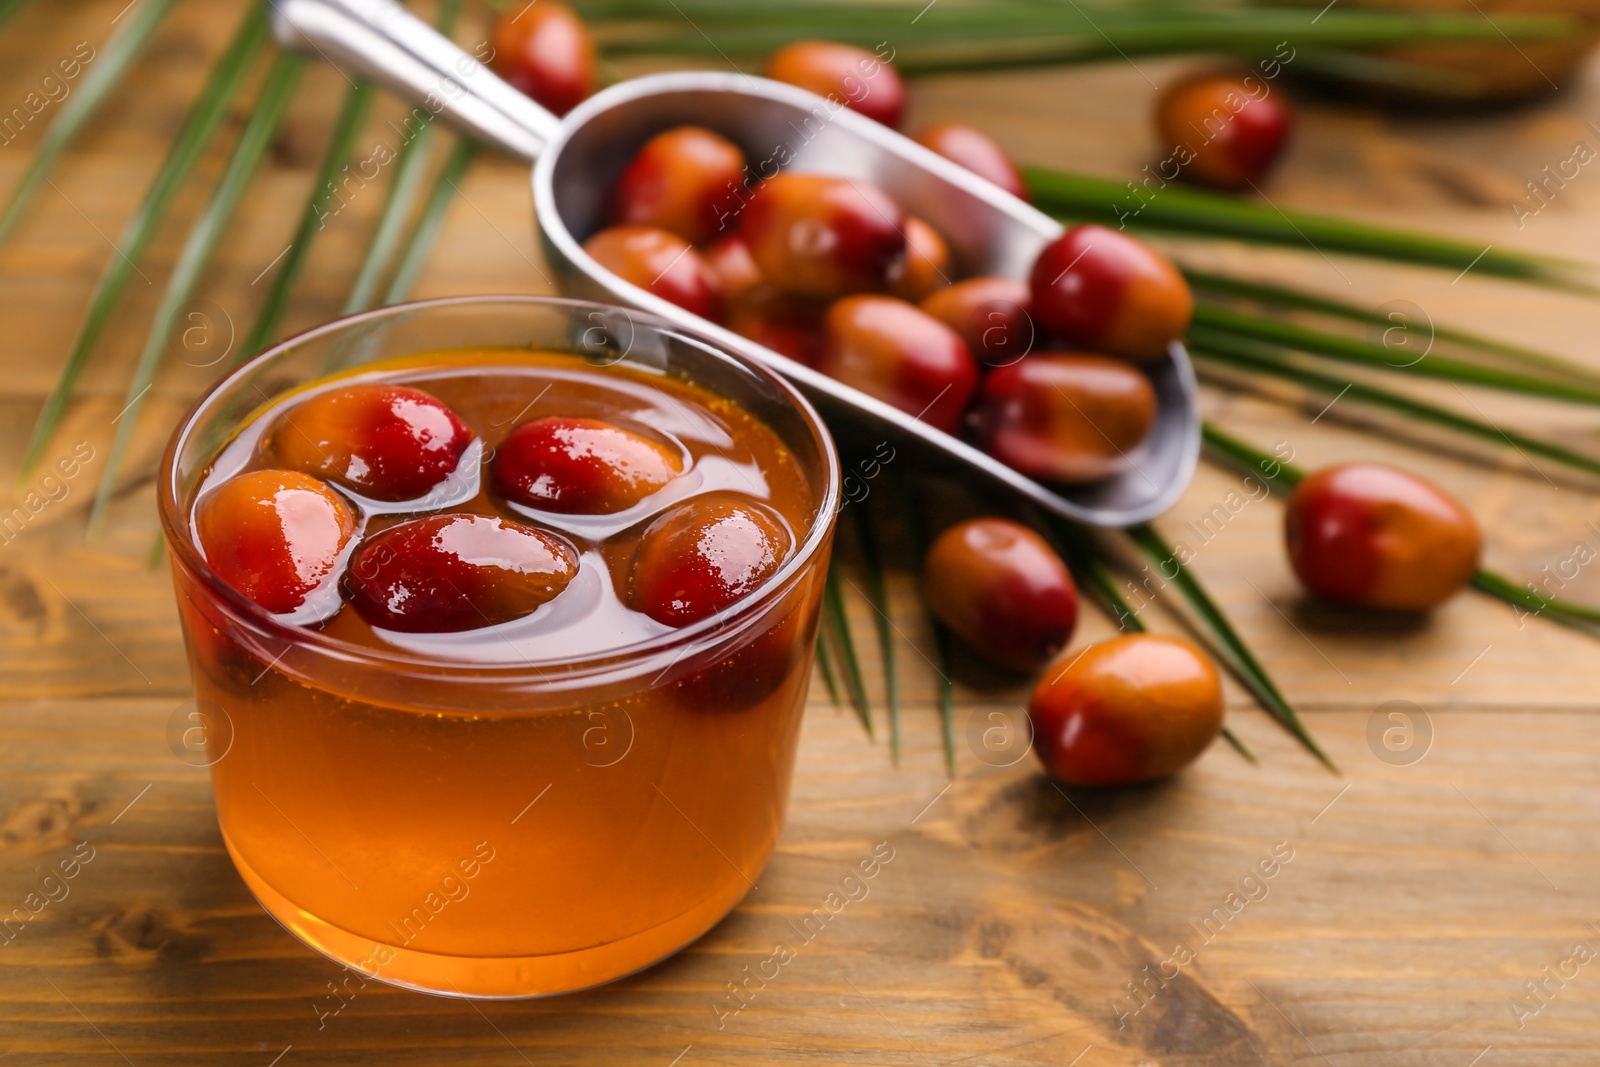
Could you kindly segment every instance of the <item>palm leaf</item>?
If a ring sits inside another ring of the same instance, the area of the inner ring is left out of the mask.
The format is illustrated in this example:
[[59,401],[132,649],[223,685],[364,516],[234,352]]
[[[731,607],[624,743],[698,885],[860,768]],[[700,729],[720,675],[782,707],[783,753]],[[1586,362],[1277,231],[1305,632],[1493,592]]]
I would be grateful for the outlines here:
[[1421,40],[1500,40],[1500,30],[1521,39],[1547,39],[1579,32],[1574,21],[1557,17],[1501,18],[1495,25],[1467,15],[1337,10],[1315,18],[1302,8],[1199,8],[1168,4],[1141,6],[1099,3],[1047,4],[993,0],[980,4],[906,2],[865,4],[817,3],[763,3],[759,22],[752,22],[748,3],[673,1],[587,4],[583,14],[599,24],[599,40],[610,54],[762,55],[799,37],[818,36],[871,48],[885,41],[894,41],[896,65],[911,74],[1095,61],[1141,55],[1219,51],[1235,54],[1271,54],[1284,40],[1294,39],[1297,48],[1371,46]]
[[[403,238],[406,223],[410,216],[425,177],[434,128],[430,118],[400,149],[394,167],[394,173],[367,250],[341,314],[348,315],[372,308],[383,273],[388,269]],[[442,0],[437,17],[437,30],[447,38],[452,33],[459,11],[459,0]]]
[[1525,586],[1519,586],[1503,575],[1481,568],[1473,580],[1474,587],[1509,604],[1513,607],[1526,609],[1524,614],[1538,617],[1548,615],[1552,621],[1574,628],[1592,637],[1600,637],[1595,627],[1600,627],[1600,609],[1565,599],[1544,596]]
[[1217,649],[1233,672],[1269,713],[1330,770],[1337,772],[1338,768],[1311,736],[1290,704],[1221,611],[1186,566],[1177,559],[1176,552],[1151,525],[1143,524],[1127,529],[1127,535],[1166,578],[1162,565],[1171,562],[1175,572],[1170,579],[1211,634]]
[[1400,323],[1378,311],[1295,288],[1208,272],[1185,266],[1182,270],[1187,280],[1198,292],[1246,299],[1281,309],[1306,311],[1386,329],[1397,328],[1426,333],[1429,340],[1445,343],[1473,354],[1493,359],[1503,364],[1532,367],[1578,382],[1600,388],[1600,373],[1586,366],[1540,351],[1510,344],[1465,331],[1436,325]]
[[1209,421],[1202,421],[1201,434],[1202,444],[1213,453],[1219,455],[1242,473],[1261,478],[1270,488],[1279,493],[1291,492],[1306,475],[1302,470],[1252,446],[1224,431]]
[[[1072,571],[1080,580],[1086,580],[1091,591],[1109,617],[1118,624],[1118,629],[1138,633],[1149,632],[1143,621],[1117,588],[1113,577],[1105,562],[1080,533],[1058,517],[1052,516],[1039,522],[1041,512],[1029,505],[1030,513],[1035,519],[1034,525],[1053,541],[1067,560]],[[1253,752],[1228,727],[1222,726],[1221,732],[1226,741],[1243,757],[1253,764],[1259,762]]]
[[841,710],[844,703],[833,660],[831,645],[826,632],[827,628],[825,617],[819,628],[819,635],[815,647],[817,664],[833,705]]
[[395,171],[367,250],[340,315],[349,315],[370,309],[374,304],[384,272],[390,267],[404,235],[406,225],[425,177],[433,131],[431,124],[421,128],[413,138],[402,146],[395,164]]
[[1281,355],[1250,343],[1230,339],[1217,342],[1194,342],[1190,351],[1201,361],[1217,363],[1294,382],[1323,393],[1381,407],[1467,435],[1549,459],[1586,474],[1600,474],[1600,459],[1581,454],[1549,441],[1513,431],[1369,384],[1338,379],[1288,362]]
[[282,260],[252,327],[238,349],[234,360],[235,366],[259,353],[273,341],[288,303],[290,294],[305,265],[315,237],[320,231],[340,171],[346,164],[374,97],[374,91],[369,84],[353,84],[348,90],[299,223],[290,243],[281,255]]
[[1269,204],[1259,204],[1236,197],[1167,184],[1148,199],[1140,199],[1125,182],[1029,166],[1022,168],[1036,208],[1069,221],[1093,221],[1140,231],[1230,238],[1246,242],[1353,255],[1486,275],[1595,294],[1591,268],[1580,262],[1493,249],[1455,240],[1303,212],[1284,212]]
[[[944,626],[928,611],[927,620],[933,635],[932,655],[927,657],[936,675],[936,692],[947,773],[952,778],[956,776],[957,766],[953,683],[950,674],[949,638]],[[910,477],[889,479],[889,484],[898,504],[901,520],[911,544],[913,566],[920,570],[929,548],[925,527],[920,516],[914,488]]]
[[475,145],[463,139],[456,142],[439,171],[432,189],[403,252],[384,299],[386,306],[400,303],[408,298],[430,255],[448,208],[476,152]]
[[1387,372],[1453,381],[1510,392],[1593,405],[1600,404],[1600,390],[1430,355],[1420,356],[1410,362],[1395,362],[1395,353],[1381,345],[1331,334],[1279,320],[1248,315],[1237,311],[1202,304],[1195,306],[1190,342],[1198,347],[1215,347],[1242,338]]
[[148,247],[175,196],[228,111],[232,101],[241,88],[254,58],[267,41],[267,24],[263,8],[252,6],[235,38],[216,63],[138,210],[125,228],[113,258],[108,263],[98,283],[76,341],[57,380],[48,395],[28,443],[21,467],[26,474],[37,462],[64,411],[76,384],[117,302],[136,269],[134,265]]
[[172,272],[138,362],[90,513],[87,533],[92,537],[97,532],[108,505],[145,396],[152,385],[160,357],[185,305],[189,301],[279,126],[305,65],[299,57],[284,53],[276,58],[226,169],[209,204],[195,224]]
[[[0,243],[5,241],[33,198],[48,180],[48,175],[55,163],[115,89],[128,70],[144,51],[155,31],[177,0],[145,0],[87,69],[73,94],[65,100],[35,150],[21,180],[10,196],[0,217]],[[27,0],[12,0],[0,20],[10,17]]]
[[824,608],[830,630],[836,641],[846,689],[869,738],[875,737],[869,701],[848,616],[844,604],[839,564],[836,558],[831,563],[825,582],[824,595]]
[[901,731],[899,690],[893,628],[886,582],[877,537],[872,520],[851,512],[846,508],[845,513],[854,515],[853,523],[867,587],[865,594],[875,613],[874,620],[884,672],[886,702],[890,728],[890,745],[892,761],[898,766],[901,754]]

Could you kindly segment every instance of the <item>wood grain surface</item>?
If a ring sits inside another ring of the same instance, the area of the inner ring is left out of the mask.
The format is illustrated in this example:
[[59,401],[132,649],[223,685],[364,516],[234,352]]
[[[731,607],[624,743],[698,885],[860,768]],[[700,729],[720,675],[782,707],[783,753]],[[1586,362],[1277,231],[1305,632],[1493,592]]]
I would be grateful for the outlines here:
[[[328,1015],[339,969],[280,930],[249,897],[220,844],[206,772],[174,757],[167,733],[191,692],[168,577],[150,566],[156,463],[170,429],[217,368],[176,345],[149,396],[105,533],[86,543],[85,516],[161,284],[209,185],[190,182],[107,331],[45,462],[88,448],[95,456],[0,546],[0,918],[40,891],[46,869],[87,855],[69,889],[0,943],[0,1064],[744,1064],[1141,1064],[1580,1065],[1600,1061],[1600,784],[1596,644],[1472,594],[1420,622],[1378,622],[1305,602],[1283,561],[1278,503],[1253,499],[1202,545],[1188,532],[1240,483],[1207,466],[1161,528],[1196,549],[1195,566],[1340,765],[1339,775],[1319,767],[1234,688],[1228,722],[1261,756],[1255,767],[1221,744],[1169,783],[1116,793],[1061,792],[1026,758],[1007,766],[967,738],[1019,709],[1025,693],[956,662],[959,775],[944,774],[928,639],[909,572],[890,574],[906,703],[903,765],[814,686],[785,836],[758,887],[723,924],[672,960],[602,990],[513,1004],[446,1000],[370,985]],[[1510,207],[1531,177],[1600,138],[1600,72],[1590,65],[1555,97],[1514,111],[1409,117],[1323,101],[1303,102],[1299,142],[1265,193],[1273,204],[1423,228],[1477,242],[1596,259],[1600,180],[1586,169],[1520,230]],[[95,280],[241,4],[181,3],[132,77],[66,158],[0,257],[0,513],[47,486],[16,473],[25,437],[72,341]],[[1488,531],[1490,565],[1529,579],[1600,540],[1594,487],[1500,451],[1469,451],[1338,404],[1312,421],[1325,401],[1208,388],[1209,416],[1258,444],[1286,443],[1303,465],[1374,456],[1410,465],[1466,498]],[[957,120],[985,126],[1022,159],[1126,177],[1156,156],[1147,121],[1156,87],[1199,61],[1138,61],[1072,71],[931,79],[915,86],[912,121]],[[1305,250],[1266,252],[1212,243],[1192,250],[1194,260],[1313,287],[1371,306],[1408,299],[1435,318],[1596,363],[1597,304],[1488,280],[1382,267]],[[344,79],[313,68],[200,294],[213,318],[242,334],[304,200]],[[483,157],[462,185],[418,295],[552,291],[536,249],[524,167]],[[101,49],[125,0],[34,3],[0,32],[0,112],[81,40]],[[381,179],[352,200],[319,237],[286,330],[336,315],[383,197]],[[877,878],[741,1006],[728,995],[879,841],[894,849]],[[1422,394],[1594,448],[1593,412],[1425,384]],[[1431,735],[1420,760],[1382,759],[1368,731],[1400,699]],[[14,185],[42,131],[39,121],[0,151],[0,190]],[[1600,569],[1582,566],[1561,593],[1600,603]],[[364,137],[377,138],[400,105],[385,100]],[[850,594],[857,634],[871,634],[869,605]],[[1162,630],[1180,626],[1158,595],[1148,618]],[[870,653],[865,664],[881,721],[881,672]],[[1091,612],[1080,641],[1113,631]],[[204,163],[214,179],[230,137]]]

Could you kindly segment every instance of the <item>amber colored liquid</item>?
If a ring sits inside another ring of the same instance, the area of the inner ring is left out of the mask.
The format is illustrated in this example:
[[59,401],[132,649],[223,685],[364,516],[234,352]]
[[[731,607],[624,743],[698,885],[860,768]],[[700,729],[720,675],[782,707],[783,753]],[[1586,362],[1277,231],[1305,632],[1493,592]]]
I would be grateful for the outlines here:
[[[467,634],[403,636],[405,650],[433,659],[454,659],[476,674],[448,708],[436,685],[411,703],[405,683],[383,684],[324,659],[262,644],[226,622],[205,585],[178,568],[178,584],[199,704],[213,736],[212,774],[221,831],[243,877],[268,911],[301,938],[367,977],[449,994],[522,997],[574,989],[619,977],[668,955],[713,925],[751,888],[770,856],[780,831],[809,671],[825,552],[810,573],[716,656],[691,656],[641,678],[529,695],[495,680],[503,668],[626,650],[669,629],[627,608],[615,593],[617,578],[650,514],[692,492],[730,488],[764,501],[785,517],[799,545],[813,521],[818,495],[772,431],[735,407],[694,387],[612,367],[599,371],[572,357],[490,351],[436,354],[369,366],[360,373],[428,390],[453,407],[489,449],[520,420],[558,413],[606,417],[671,439],[689,459],[685,480],[611,523],[516,510],[478,489],[444,509],[501,515],[556,530],[579,547],[591,589],[564,605],[572,588],[528,618]],[[396,641],[335,602],[332,614],[311,625],[350,645],[393,649]],[[260,444],[268,410],[219,456],[212,480],[271,462]],[[367,534],[409,516],[366,510]]]

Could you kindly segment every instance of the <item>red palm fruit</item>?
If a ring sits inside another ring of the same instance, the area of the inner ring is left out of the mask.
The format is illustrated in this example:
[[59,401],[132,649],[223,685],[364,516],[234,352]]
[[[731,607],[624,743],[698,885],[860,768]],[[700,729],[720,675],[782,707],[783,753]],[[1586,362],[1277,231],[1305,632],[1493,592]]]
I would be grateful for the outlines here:
[[1146,358],[1160,355],[1186,332],[1193,308],[1193,296],[1185,280],[1170,260],[1141,243],[1105,226],[1087,224],[1074,227],[1040,252],[1030,279],[1033,314],[1042,324],[1072,343],[1092,350],[1132,358]]
[[1020,673],[1039,669],[1064,647],[1075,629],[1078,611],[1077,590],[1065,565],[1051,547],[1030,528],[1003,518],[978,518],[961,523],[945,531],[932,545],[924,564],[924,593],[933,614],[984,658],[997,665]]
[[953,123],[941,123],[924,128],[914,139],[923,146],[971,171],[1020,199],[1028,200],[1028,191],[1024,180],[1011,158],[987,135],[972,127]]
[[1035,749],[1050,776],[1072,785],[1094,787],[1129,785],[1169,776],[1195,760],[1220,733],[1225,711],[1219,674],[1208,658],[1189,641],[1161,635],[1135,633],[1092,645],[1061,667],[1051,667],[1030,697],[1029,712]]
[[1157,123],[1164,150],[1169,153],[1181,176],[1206,184],[1232,189],[1245,188],[1262,179],[1281,155],[1292,133],[1293,111],[1282,95],[1272,95],[1269,84],[1250,76],[1207,74],[1185,80],[1169,89],[1158,102]]
[[866,295],[846,298],[835,303],[827,314],[823,342],[816,366],[823,373],[906,412],[947,433],[957,433],[978,380],[978,365],[967,346],[954,331],[909,303],[890,297]]
[[258,470],[236,476],[202,498],[197,509],[197,535],[206,560],[225,583],[268,611],[280,615],[300,608],[308,595],[328,581],[355,529],[355,517],[349,505],[323,482],[298,471]]
[[864,183],[824,175],[782,172],[759,186],[740,215],[740,232],[764,277],[775,285],[805,295],[828,298],[884,288],[905,254],[904,219],[898,205],[882,191]]
[[331,480],[365,497],[391,502],[416,499],[433,489],[454,472],[473,435],[452,408],[422,390],[380,383],[368,383],[325,391],[296,404],[276,420],[267,437],[268,452],[280,465]]
[[535,509],[570,514],[611,514],[628,508],[666,485],[683,470],[680,458],[662,444],[624,428],[597,419],[574,417],[544,417],[517,426],[497,448],[492,468],[496,490],[505,498]]
[[730,303],[725,322],[730,330],[807,366],[816,365],[822,345],[824,320],[829,306],[824,301],[791,293],[762,283],[750,289]]
[[557,116],[565,114],[597,89],[597,50],[586,26],[569,8],[552,0],[541,0],[537,3],[519,4],[498,19],[491,38],[493,54],[489,62],[492,71]]
[[720,278],[703,256],[683,239],[665,230],[633,226],[619,226],[600,231],[583,244],[584,250],[602,266],[624,280],[684,309],[713,321],[721,316],[723,301]]
[[1031,350],[1036,340],[1036,330],[1029,310],[1031,298],[1027,282],[1005,277],[974,277],[936,290],[923,299],[920,306],[923,311],[942,322],[960,335],[978,360],[989,367],[999,367],[1018,361]]
[[823,41],[806,40],[793,42],[781,48],[770,57],[765,72],[767,77],[803,88],[833,100],[892,128],[898,128],[904,113],[907,95],[903,80],[893,67],[872,53],[853,46]]
[[1290,497],[1284,518],[1289,559],[1298,578],[1310,592],[1333,602],[1400,611],[1426,611],[1466,587],[1478,570],[1482,539],[1476,521],[1461,503],[1438,487],[1410,473],[1379,463],[1353,463],[1320,470],[1301,481]]
[[648,226],[667,230],[692,243],[701,244],[731,226],[738,201],[734,193],[742,189],[745,171],[745,155],[736,145],[710,130],[697,126],[683,126],[660,133],[645,143],[611,189],[609,215],[614,225]]
[[905,221],[906,254],[892,282],[890,291],[894,296],[915,303],[937,290],[948,285],[954,272],[953,258],[947,242],[932,226],[918,218],[908,216]]
[[682,627],[705,618],[742,599],[778,570],[792,549],[792,537],[780,518],[769,507],[735,493],[715,491],[692,499],[651,522],[636,549],[626,584],[628,605],[666,625]]
[[366,539],[354,552],[344,578],[345,595],[356,610],[371,626],[408,633],[450,633],[490,626],[526,616],[561,593],[579,571],[577,552],[553,534],[503,519],[467,514],[438,514],[401,523]]
[[760,270],[750,253],[748,246],[738,234],[732,234],[716,241],[705,251],[705,257],[719,276],[725,300],[731,304],[763,281]]
[[1146,377],[1124,362],[1099,356],[1034,353],[1014,364],[994,370],[985,378],[977,408],[980,443],[986,452],[1018,471],[1040,480],[1075,485],[1104,478],[1126,467],[1129,453],[1144,440],[1154,423],[1157,409],[1154,392]]

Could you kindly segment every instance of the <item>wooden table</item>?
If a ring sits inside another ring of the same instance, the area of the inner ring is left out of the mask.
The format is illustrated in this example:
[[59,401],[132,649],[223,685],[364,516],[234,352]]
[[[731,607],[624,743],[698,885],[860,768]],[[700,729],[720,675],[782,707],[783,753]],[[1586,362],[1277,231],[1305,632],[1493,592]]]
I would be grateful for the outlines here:
[[[1600,1058],[1600,880],[1594,643],[1471,594],[1419,624],[1373,622],[1307,604],[1282,560],[1277,503],[1252,501],[1199,551],[1195,565],[1343,769],[1323,770],[1235,690],[1228,722],[1262,757],[1257,767],[1218,744],[1194,768],[1161,786],[1069,796],[1042,779],[1032,759],[991,767],[964,741],[970,724],[1019,708],[1024,689],[958,685],[959,776],[947,780],[911,575],[891,574],[905,675],[907,751],[899,768],[815,687],[786,832],[760,887],[718,928],[674,959],[609,988],[543,1002],[463,1003],[371,986],[318,1025],[336,969],[271,923],[236,877],[217,834],[206,773],[175,758],[166,738],[190,691],[167,575],[145,562],[156,530],[152,486],[166,433],[213,371],[168,358],[146,407],[106,533],[85,544],[84,518],[161,282],[205,191],[189,188],[111,325],[48,459],[87,441],[97,457],[0,550],[0,915],[40,889],[44,866],[93,850],[64,900],[50,903],[0,949],[0,1064],[777,1064],[1307,1064],[1353,1065],[1590,1064]],[[1594,257],[1600,181],[1586,170],[1519,231],[1509,207],[1527,179],[1597,136],[1600,92],[1592,74],[1531,109],[1409,120],[1323,102],[1305,105],[1299,144],[1267,191],[1273,203],[1419,227],[1502,246]],[[0,257],[7,374],[0,386],[5,510],[38,480],[14,478],[22,444],[73,337],[94,281],[240,5],[182,4],[129,84],[72,151]],[[1257,443],[1288,442],[1302,464],[1381,456],[1412,466],[1466,497],[1490,534],[1490,564],[1529,577],[1600,541],[1591,487],[1501,456],[1489,467],[1409,434],[1363,435],[1355,406],[1334,407],[1209,391],[1207,412]],[[1024,158],[1124,176],[1155,156],[1147,122],[1153,91],[1185,63],[1143,61],[1068,72],[932,80],[916,87],[914,118],[974,121]],[[1375,304],[1403,297],[1446,321],[1594,360],[1595,304],[1521,287],[1286,252],[1213,247],[1207,259]],[[342,80],[314,70],[201,294],[242,330],[304,198]],[[420,294],[545,291],[522,166],[483,158],[452,209]],[[124,0],[36,4],[0,32],[0,104],[18,99],[80,39],[101,47]],[[297,328],[334,316],[383,195],[376,182],[323,232],[288,325]],[[894,860],[736,1014],[726,993],[880,841]],[[1410,700],[1432,728],[1424,759],[1382,760],[1368,738],[1380,706]],[[1472,396],[1491,417],[1593,445],[1593,421],[1584,410]],[[1206,466],[1163,525],[1176,538],[1238,483]],[[40,130],[0,150],[0,189],[16,181]],[[1600,568],[1583,567],[1562,593],[1600,602]],[[859,633],[871,633],[866,603],[851,600]],[[399,107],[389,101],[372,120],[373,139]],[[1091,612],[1083,639],[1112,632]]]

